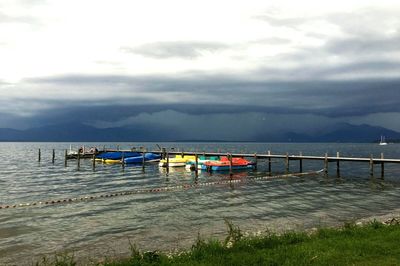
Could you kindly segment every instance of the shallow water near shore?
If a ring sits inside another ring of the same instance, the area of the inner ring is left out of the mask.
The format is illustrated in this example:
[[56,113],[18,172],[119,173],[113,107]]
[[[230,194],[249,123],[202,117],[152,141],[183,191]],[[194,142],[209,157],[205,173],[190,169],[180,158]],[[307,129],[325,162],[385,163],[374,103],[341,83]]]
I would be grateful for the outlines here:
[[[51,254],[64,250],[75,251],[76,256],[80,258],[121,255],[129,254],[129,241],[144,249],[159,250],[175,250],[190,246],[199,233],[205,237],[224,237],[226,230],[223,219],[227,219],[245,231],[304,229],[324,225],[335,225],[347,221],[396,211],[400,203],[400,165],[385,164],[385,179],[380,179],[380,165],[375,165],[375,177],[370,179],[368,163],[341,163],[341,177],[336,177],[336,163],[329,164],[329,176],[317,174],[279,178],[260,178],[268,176],[266,162],[259,159],[257,171],[237,171],[232,178],[241,182],[218,182],[229,180],[229,175],[222,173],[200,173],[197,180],[194,173],[183,169],[171,169],[168,175],[155,164],[146,165],[145,172],[138,166],[128,166],[123,170],[121,165],[97,165],[93,172],[91,160],[82,160],[80,170],[73,159],[64,167],[64,151],[69,148],[70,143],[0,143],[0,205],[11,205],[24,203],[95,196],[146,189],[145,192],[127,195],[66,203],[4,209],[0,209],[0,264],[28,264],[38,259],[43,254]],[[400,144],[381,146],[374,144],[347,144],[245,143],[157,143],[161,146],[188,151],[264,153],[269,149],[274,154],[297,154],[323,156],[327,151],[330,156],[340,152],[341,156],[356,157],[379,157],[383,152],[386,158],[400,158]],[[76,148],[81,145],[114,148],[118,145],[122,148],[145,146],[148,150],[157,149],[156,143],[72,143]],[[323,162],[303,161],[303,171],[316,171],[323,168]],[[274,159],[272,166],[272,176],[284,172],[284,160]],[[151,188],[173,187],[187,184],[188,187],[165,192],[149,192]],[[299,167],[298,162],[292,161],[289,170],[295,174]],[[51,162],[52,149],[56,149],[56,160],[54,166]],[[42,152],[42,161],[38,162],[38,148]],[[207,186],[200,185],[207,182],[215,182]]]

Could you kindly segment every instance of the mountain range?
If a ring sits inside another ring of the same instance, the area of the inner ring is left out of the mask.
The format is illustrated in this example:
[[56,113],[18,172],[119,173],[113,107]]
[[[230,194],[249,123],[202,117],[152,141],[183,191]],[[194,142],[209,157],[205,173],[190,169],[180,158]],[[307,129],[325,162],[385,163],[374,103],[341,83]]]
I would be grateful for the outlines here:
[[[82,142],[88,142],[92,141],[99,142],[129,142],[152,141],[231,141],[225,140],[186,138],[176,138],[180,135],[172,128],[167,128],[156,125],[136,125],[133,127],[124,127],[108,128],[102,129],[82,124],[68,123],[70,124],[63,124],[51,125],[21,130],[6,128],[0,128],[0,141],[41,141],[56,142],[60,141],[71,142],[81,141]],[[312,135],[293,132],[282,132],[277,135],[261,134],[257,134],[250,138],[243,141],[266,142],[367,142],[365,143],[378,141],[381,135],[385,136],[387,141],[400,140],[400,133],[386,128],[368,125],[354,125],[346,123],[340,123],[333,127]]]

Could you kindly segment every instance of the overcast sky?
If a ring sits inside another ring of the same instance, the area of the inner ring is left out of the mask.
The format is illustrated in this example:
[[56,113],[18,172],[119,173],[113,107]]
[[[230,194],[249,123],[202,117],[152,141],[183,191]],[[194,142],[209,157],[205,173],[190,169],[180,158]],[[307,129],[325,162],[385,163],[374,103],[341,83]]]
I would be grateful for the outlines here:
[[220,128],[235,131],[235,124],[242,123],[248,128],[258,130],[260,123],[270,130],[297,130],[301,132],[317,130],[319,125],[324,126],[342,122],[377,125],[400,131],[400,3],[396,1],[252,1],[198,1],[184,0],[180,1],[76,0],[0,0],[0,127],[21,128],[61,122],[67,119],[101,127],[128,126],[139,121],[150,123],[169,123],[196,128],[196,121]]

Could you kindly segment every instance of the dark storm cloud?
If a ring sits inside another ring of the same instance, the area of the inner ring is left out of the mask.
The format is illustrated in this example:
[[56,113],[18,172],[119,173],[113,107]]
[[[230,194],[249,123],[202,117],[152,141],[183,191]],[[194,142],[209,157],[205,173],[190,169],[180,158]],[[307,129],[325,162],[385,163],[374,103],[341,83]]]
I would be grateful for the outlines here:
[[325,47],[328,53],[354,56],[355,54],[360,55],[373,55],[385,53],[396,52],[400,51],[400,33],[395,35],[389,36],[378,36],[374,35],[366,37],[354,37],[338,39],[333,40],[327,43]]
[[[119,84],[123,83],[126,89],[132,92],[131,96],[124,97],[135,99],[137,91],[144,91],[149,94],[147,101],[135,101],[131,104],[119,103],[118,99],[112,100],[112,105],[122,107],[114,109],[107,105],[108,100],[90,102],[90,98],[81,100],[95,113],[103,108],[109,112],[109,120],[114,116],[127,116],[132,115],[130,108],[135,112],[154,112],[169,109],[189,113],[230,113],[252,111],[282,114],[296,114],[301,113],[316,114],[334,117],[362,115],[380,112],[400,112],[400,79],[370,79],[342,81],[252,81],[234,76],[224,76],[210,75],[208,76],[177,77],[151,76],[70,76],[56,77],[37,80],[34,81],[41,84],[48,83],[55,87],[59,85],[69,85],[80,88],[89,85],[103,85],[111,89]],[[176,103],[162,103],[162,96],[164,92],[177,94]],[[73,101],[69,103],[61,101],[66,107],[71,106],[82,106],[77,102]],[[190,97],[182,101],[179,95],[187,95],[189,93]],[[339,71],[347,71],[343,69]]]
[[127,53],[132,53],[148,57],[159,58],[181,58],[188,59],[195,58],[201,56],[205,52],[214,52],[228,47],[228,45],[220,43],[210,42],[197,42],[177,41],[175,42],[161,42],[149,43],[136,47],[122,47],[121,50]]

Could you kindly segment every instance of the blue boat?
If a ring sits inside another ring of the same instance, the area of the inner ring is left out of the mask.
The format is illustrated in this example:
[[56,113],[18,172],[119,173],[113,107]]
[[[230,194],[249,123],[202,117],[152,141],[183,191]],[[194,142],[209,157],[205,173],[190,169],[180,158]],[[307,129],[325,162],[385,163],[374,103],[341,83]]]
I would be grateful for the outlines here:
[[[125,158],[124,160],[125,164],[143,163],[143,155],[139,155],[139,156]],[[161,156],[162,155],[151,153],[145,153],[144,158],[144,159],[146,162],[151,161],[156,161],[160,160]]]
[[141,153],[137,152],[123,152],[120,151],[116,152],[106,152],[96,155],[96,159],[109,160],[121,160],[123,156],[125,158],[141,156]]

